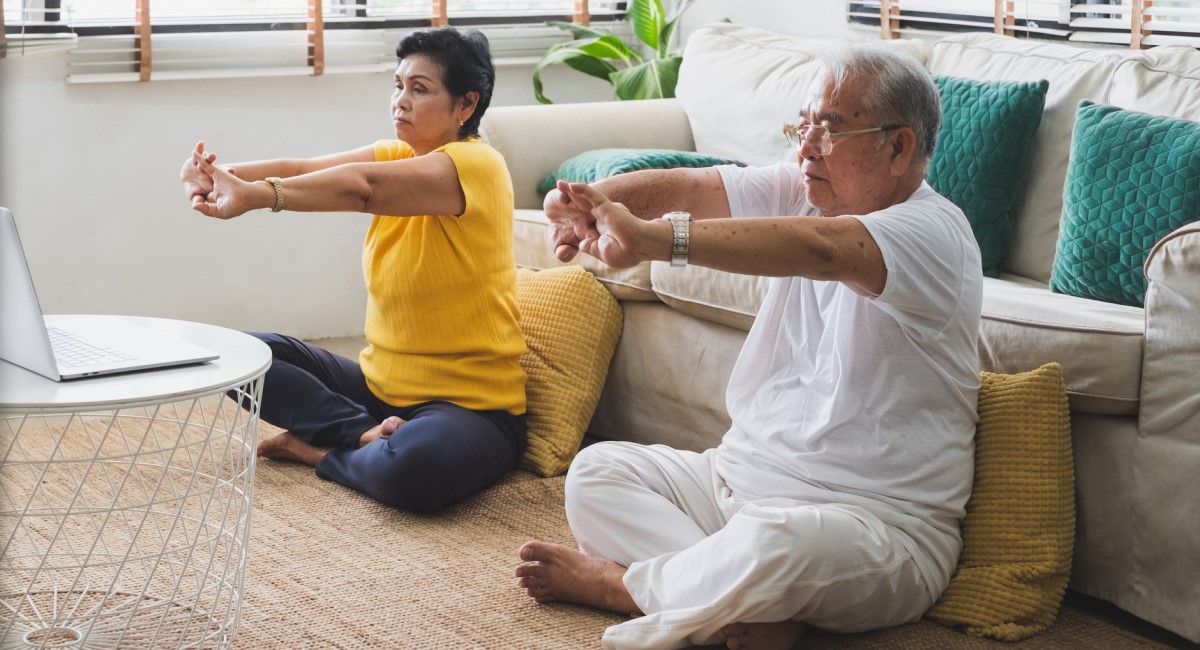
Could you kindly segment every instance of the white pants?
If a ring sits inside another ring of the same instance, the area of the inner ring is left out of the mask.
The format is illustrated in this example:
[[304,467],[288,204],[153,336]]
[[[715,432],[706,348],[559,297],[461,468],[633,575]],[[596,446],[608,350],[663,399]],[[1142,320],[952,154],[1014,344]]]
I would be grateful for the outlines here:
[[585,448],[572,463],[566,482],[566,514],[583,553],[609,559],[629,568],[623,582],[644,615],[605,630],[603,647],[664,649],[721,642],[720,629],[729,624],[798,620],[832,631],[851,632],[875,629],[917,620],[933,604],[923,579],[909,553],[896,538],[895,531],[861,507],[833,504],[817,504],[788,499],[744,500],[734,496],[714,469],[715,449],[702,454],[623,442],[604,442]]

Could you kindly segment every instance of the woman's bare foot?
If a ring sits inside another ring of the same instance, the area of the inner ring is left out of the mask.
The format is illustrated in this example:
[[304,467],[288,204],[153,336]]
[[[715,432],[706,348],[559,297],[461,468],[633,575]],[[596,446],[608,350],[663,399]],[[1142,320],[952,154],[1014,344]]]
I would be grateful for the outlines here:
[[372,428],[361,434],[358,447],[363,447],[375,440],[389,437],[406,421],[396,416],[392,416],[387,418],[380,424]]
[[730,650],[790,650],[803,634],[805,627],[803,623],[788,620],[772,623],[736,623],[725,626],[721,630],[726,638],[726,647]]
[[589,556],[561,545],[530,540],[519,549],[519,558],[527,563],[517,567],[518,584],[532,598],[540,604],[559,600],[596,607],[623,614],[637,614],[641,612],[630,596],[622,581],[626,568],[612,561]]
[[316,447],[308,444],[289,432],[286,431],[276,436],[259,442],[257,449],[257,456],[277,460],[288,460],[298,462],[314,467],[332,449]]

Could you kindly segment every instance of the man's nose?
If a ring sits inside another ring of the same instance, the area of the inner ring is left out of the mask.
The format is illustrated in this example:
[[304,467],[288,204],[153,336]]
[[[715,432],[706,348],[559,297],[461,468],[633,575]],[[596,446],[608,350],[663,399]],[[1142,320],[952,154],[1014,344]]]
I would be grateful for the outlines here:
[[807,160],[815,160],[821,156],[819,149],[807,135],[799,139],[800,145],[798,152],[799,158]]

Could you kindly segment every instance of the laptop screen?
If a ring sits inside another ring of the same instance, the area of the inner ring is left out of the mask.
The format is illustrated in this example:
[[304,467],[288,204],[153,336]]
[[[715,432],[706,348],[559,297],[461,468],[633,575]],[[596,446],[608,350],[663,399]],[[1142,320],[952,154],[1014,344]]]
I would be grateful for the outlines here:
[[16,228],[15,219],[7,208],[0,207],[0,313],[3,317],[0,321],[0,359],[10,362],[51,378],[57,378],[58,372],[33,282]]

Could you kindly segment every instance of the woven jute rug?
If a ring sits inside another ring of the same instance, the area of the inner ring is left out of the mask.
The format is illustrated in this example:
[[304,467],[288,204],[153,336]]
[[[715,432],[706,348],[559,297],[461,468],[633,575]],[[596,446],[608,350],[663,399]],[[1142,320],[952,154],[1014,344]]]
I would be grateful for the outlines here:
[[[563,478],[544,479],[516,470],[485,492],[440,513],[425,515],[396,511],[335,484],[318,479],[310,467],[260,459],[254,475],[247,570],[239,630],[233,650],[484,648],[500,650],[598,648],[603,628],[625,620],[620,616],[569,604],[537,605],[516,586],[517,548],[533,538],[575,545],[563,512]],[[140,450],[156,437],[129,440],[130,430],[106,435],[77,427],[67,435],[50,435],[34,427],[22,432],[17,446],[11,431],[0,438],[8,462],[0,468],[5,504],[42,502],[26,493],[42,491],[47,502],[61,489],[77,489],[85,498],[101,500],[126,472],[139,480],[131,485],[153,484],[164,471],[155,452],[133,472],[126,461],[104,472],[94,467],[83,479],[73,474],[56,484],[44,468],[71,468],[70,458],[88,459],[111,444]],[[1027,640],[1011,644],[977,639],[929,621],[866,634],[838,635],[809,630],[800,647],[868,649],[1092,649],[1166,648],[1082,610],[1064,607],[1055,626]],[[0,559],[0,578],[11,581],[24,576],[18,566],[23,558],[36,556],[20,544],[43,544],[54,536],[37,528],[44,517],[30,521]],[[74,516],[66,536],[75,547],[96,536],[93,518]],[[103,528],[113,549],[118,545],[124,519]],[[55,463],[31,463],[30,458],[46,456],[55,449]],[[263,423],[259,437],[275,435],[279,431]],[[155,522],[131,516],[128,521],[145,526]],[[210,464],[215,456],[203,455],[198,465]],[[145,539],[161,543],[159,534]],[[0,623],[13,611],[3,610]],[[168,546],[180,540],[167,536]]]
[[[533,649],[598,648],[603,629],[624,619],[620,616],[568,604],[536,605],[515,586],[516,549],[525,541],[534,538],[574,545],[563,511],[563,481],[516,471],[482,494],[436,515],[421,515],[395,511],[341,487],[316,478],[311,468],[263,460],[257,467],[245,600],[235,649],[343,648],[348,649],[439,648]],[[799,646],[809,648],[964,649],[1167,648],[1077,610],[1066,608],[1052,628],[1020,643],[1004,643],[979,639],[928,621],[867,634],[838,635],[809,630]]]

